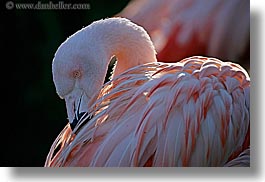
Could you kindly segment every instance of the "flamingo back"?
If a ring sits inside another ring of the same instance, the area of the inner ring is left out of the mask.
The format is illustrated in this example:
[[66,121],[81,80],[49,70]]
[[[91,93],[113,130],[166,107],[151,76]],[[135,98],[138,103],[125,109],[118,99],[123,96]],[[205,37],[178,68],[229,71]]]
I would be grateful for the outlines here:
[[[44,166],[77,166],[106,167],[113,166],[117,167],[128,166],[223,166],[238,156],[234,155],[243,151],[249,146],[249,133],[250,79],[246,71],[237,64],[229,62],[223,62],[217,59],[198,56],[194,56],[175,63],[149,63],[132,68],[128,70],[104,85],[97,100],[90,108],[90,114],[94,117],[89,120],[81,120],[73,131],[68,125],[57,138],[52,146]],[[59,151],[55,152],[57,147]]]

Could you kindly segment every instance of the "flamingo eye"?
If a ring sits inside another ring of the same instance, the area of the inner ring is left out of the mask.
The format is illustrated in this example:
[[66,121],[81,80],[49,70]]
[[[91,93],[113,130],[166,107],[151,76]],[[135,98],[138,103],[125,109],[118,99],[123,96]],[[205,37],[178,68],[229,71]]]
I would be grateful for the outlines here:
[[80,70],[77,70],[73,71],[73,77],[76,78],[80,78],[81,76],[81,71]]

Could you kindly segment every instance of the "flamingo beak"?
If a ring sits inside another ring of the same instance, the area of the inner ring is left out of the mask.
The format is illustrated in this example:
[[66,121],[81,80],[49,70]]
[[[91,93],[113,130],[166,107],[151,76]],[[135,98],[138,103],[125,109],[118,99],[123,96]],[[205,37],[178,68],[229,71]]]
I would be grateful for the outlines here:
[[87,105],[88,101],[88,97],[80,90],[78,90],[71,93],[65,97],[66,106],[68,118],[70,125],[72,129],[73,130],[78,123],[80,121],[84,119],[88,114],[88,107]]
[[72,122],[70,122],[71,129],[74,130],[74,129],[78,123],[84,119],[88,114],[88,112],[80,112],[80,107],[82,99],[82,94],[79,100],[77,108],[74,104],[74,118]]

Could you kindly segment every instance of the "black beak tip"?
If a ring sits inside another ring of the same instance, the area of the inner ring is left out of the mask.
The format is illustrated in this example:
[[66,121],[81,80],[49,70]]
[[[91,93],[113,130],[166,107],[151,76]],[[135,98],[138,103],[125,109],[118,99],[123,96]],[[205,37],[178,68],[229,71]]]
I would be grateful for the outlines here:
[[78,121],[75,117],[74,119],[71,123],[70,121],[70,126],[72,130],[73,131],[76,126],[78,122]]
[[[80,113],[76,116],[72,122],[70,122],[70,126],[72,130],[73,131],[76,126],[80,121],[84,119],[83,117],[85,114],[89,114],[86,112],[82,112]],[[86,118],[84,122],[85,123],[93,118],[91,117],[93,116],[90,116]]]

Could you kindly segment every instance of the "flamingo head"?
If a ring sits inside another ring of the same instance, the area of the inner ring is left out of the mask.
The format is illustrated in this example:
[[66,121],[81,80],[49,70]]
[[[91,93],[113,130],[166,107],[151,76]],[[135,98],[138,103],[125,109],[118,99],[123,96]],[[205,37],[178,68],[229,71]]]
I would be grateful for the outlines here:
[[52,65],[53,79],[58,95],[65,100],[68,117],[70,124],[74,123],[75,116],[79,116],[79,113],[89,112],[89,108],[94,104],[98,96],[106,75],[108,66],[112,57],[116,56],[118,61],[113,74],[113,78],[128,69],[141,64],[152,62],[156,62],[156,59],[154,47],[150,38],[146,31],[141,27],[124,18],[108,18],[110,19],[101,20],[94,22],[88,26],[78,31],[61,44],[55,54]]
[[77,118],[80,117],[80,113],[84,113],[88,112],[89,104],[93,103],[97,97],[103,83],[105,75],[104,67],[108,66],[103,65],[102,60],[106,59],[104,54],[96,50],[96,46],[90,44],[88,43],[93,41],[86,32],[88,31],[89,27],[82,29],[68,38],[67,40],[60,45],[55,54],[52,65],[53,80],[55,85],[56,91],[60,98],[64,99],[66,103],[66,107],[67,111],[68,119],[71,125],[75,123]]

